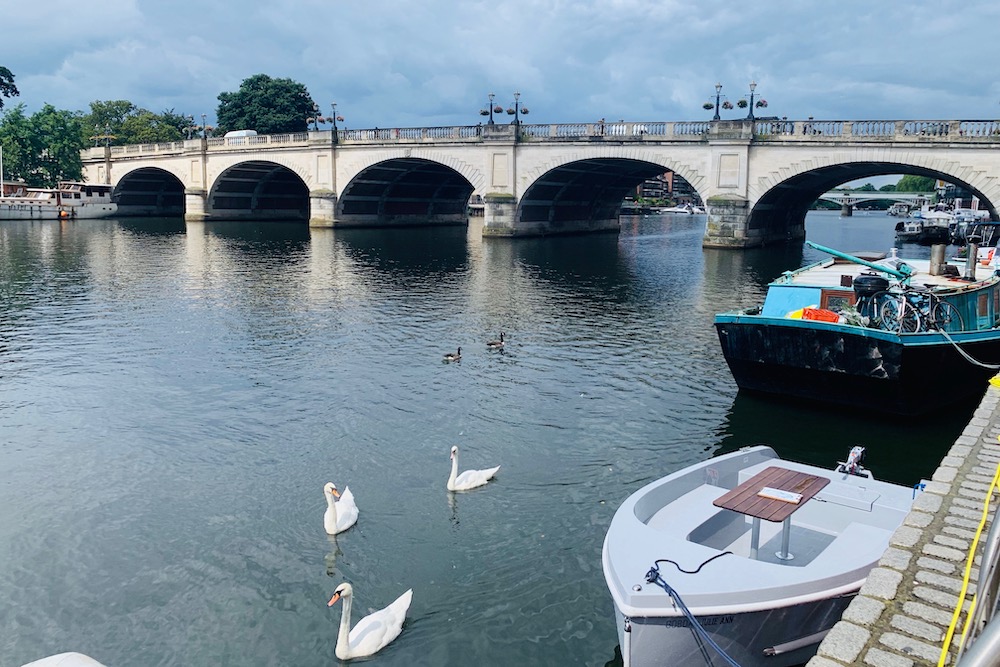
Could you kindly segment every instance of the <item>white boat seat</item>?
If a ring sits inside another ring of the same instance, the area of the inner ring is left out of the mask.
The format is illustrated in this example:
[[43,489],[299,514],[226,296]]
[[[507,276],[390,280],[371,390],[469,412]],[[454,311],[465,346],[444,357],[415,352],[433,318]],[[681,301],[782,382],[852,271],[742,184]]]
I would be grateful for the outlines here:
[[867,576],[867,571],[871,569],[885,553],[892,531],[862,523],[852,522],[819,554],[811,562],[807,567],[826,571],[856,572],[859,579]]
[[685,535],[696,528],[706,520],[706,507],[718,511],[724,511],[712,507],[712,502],[726,493],[730,490],[723,487],[702,484],[672,503],[659,510],[646,522],[649,527],[661,531]]

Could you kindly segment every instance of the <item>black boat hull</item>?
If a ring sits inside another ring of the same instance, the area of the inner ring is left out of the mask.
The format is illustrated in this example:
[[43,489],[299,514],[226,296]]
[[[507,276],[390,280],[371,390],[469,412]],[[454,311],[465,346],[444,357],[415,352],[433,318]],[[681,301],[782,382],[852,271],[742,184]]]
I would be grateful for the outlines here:
[[951,335],[951,340],[939,333],[902,334],[842,325],[743,315],[717,316],[716,326],[725,358],[740,389],[828,404],[905,415],[919,415],[935,409],[980,397],[997,370],[988,366],[1000,363],[1000,331],[975,332]]

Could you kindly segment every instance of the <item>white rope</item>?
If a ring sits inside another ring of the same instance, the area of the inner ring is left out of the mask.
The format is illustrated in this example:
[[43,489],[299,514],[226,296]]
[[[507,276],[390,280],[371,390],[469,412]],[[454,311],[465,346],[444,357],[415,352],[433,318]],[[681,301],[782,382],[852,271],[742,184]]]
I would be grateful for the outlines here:
[[989,364],[976,360],[959,346],[950,336],[945,330],[941,329],[940,332],[955,348],[966,360],[975,365],[992,370],[1000,370],[1000,364]]

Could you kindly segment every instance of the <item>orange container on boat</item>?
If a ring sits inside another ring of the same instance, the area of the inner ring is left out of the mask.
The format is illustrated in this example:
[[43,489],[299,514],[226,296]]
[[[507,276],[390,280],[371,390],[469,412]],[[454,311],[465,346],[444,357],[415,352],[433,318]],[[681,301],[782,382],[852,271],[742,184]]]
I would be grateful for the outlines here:
[[802,319],[807,320],[812,320],[830,322],[838,322],[840,316],[836,313],[830,310],[815,308],[804,308],[802,312]]

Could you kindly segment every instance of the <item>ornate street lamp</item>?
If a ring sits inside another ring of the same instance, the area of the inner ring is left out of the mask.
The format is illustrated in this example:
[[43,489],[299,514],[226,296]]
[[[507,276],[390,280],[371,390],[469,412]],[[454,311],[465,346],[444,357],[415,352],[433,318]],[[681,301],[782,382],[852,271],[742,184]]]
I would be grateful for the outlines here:
[[739,108],[749,107],[749,110],[747,118],[749,120],[754,120],[754,108],[767,108],[767,101],[761,98],[754,101],[755,91],[757,84],[753,81],[749,84],[750,92],[750,98],[749,105],[745,99],[739,99],[738,104]]
[[202,129],[203,139],[207,140],[207,114],[202,113],[201,116],[203,122]]
[[720,115],[719,111],[720,103],[720,99],[722,86],[721,81],[715,85],[716,92],[715,105],[714,104],[715,112],[713,120],[717,121],[720,120]]
[[514,125],[519,125],[519,117],[521,114],[526,115],[530,112],[526,107],[519,107],[519,101],[520,93],[516,91],[514,93],[514,101],[512,106],[505,111],[509,115],[513,115],[515,118],[513,122]]
[[488,94],[488,104],[486,109],[480,109],[480,115],[489,117],[488,125],[494,125],[495,123],[493,116],[494,112],[498,114],[503,113],[503,107],[499,105],[494,106],[493,102],[496,95],[492,92]]
[[332,130],[332,134],[331,143],[338,143],[338,133],[337,122],[339,121],[343,123],[344,119],[342,116],[338,116],[336,111],[337,103],[331,103],[332,111],[332,116],[328,118],[333,125]]
[[325,120],[319,115],[320,111],[319,107],[314,101],[312,111],[313,115],[306,118],[307,128],[309,123],[313,123],[313,131],[318,131],[318,123]]

